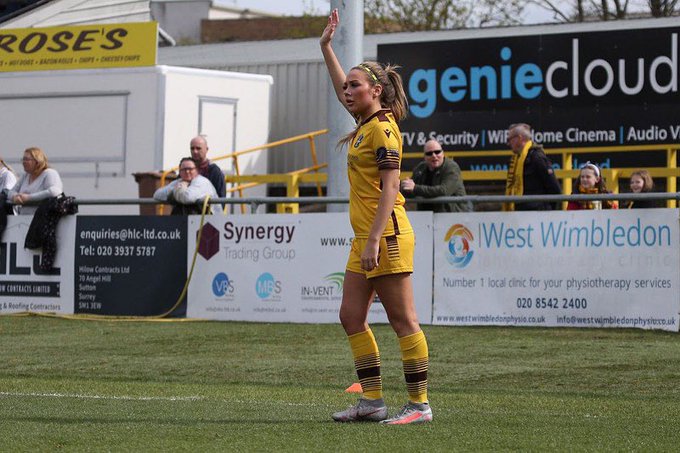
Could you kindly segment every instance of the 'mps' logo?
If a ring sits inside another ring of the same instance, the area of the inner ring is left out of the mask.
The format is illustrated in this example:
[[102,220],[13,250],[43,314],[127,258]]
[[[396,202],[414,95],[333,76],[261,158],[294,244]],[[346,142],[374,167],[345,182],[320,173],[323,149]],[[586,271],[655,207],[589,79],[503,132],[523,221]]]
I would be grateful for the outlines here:
[[281,292],[281,281],[275,279],[273,275],[269,272],[265,272],[260,275],[257,280],[255,289],[257,294],[260,299],[274,299],[278,300],[279,296]]
[[447,261],[456,268],[463,268],[467,266],[471,260],[474,253],[471,249],[471,244],[474,240],[472,233],[464,226],[460,224],[455,224],[449,229],[444,238],[448,245],[448,250]]

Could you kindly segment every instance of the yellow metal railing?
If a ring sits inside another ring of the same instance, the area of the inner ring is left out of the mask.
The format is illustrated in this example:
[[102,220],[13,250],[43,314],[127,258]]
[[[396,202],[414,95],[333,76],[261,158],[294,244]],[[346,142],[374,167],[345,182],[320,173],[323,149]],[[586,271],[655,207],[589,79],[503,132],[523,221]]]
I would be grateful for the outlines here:
[[[680,170],[677,166],[677,154],[680,144],[665,144],[663,145],[645,145],[601,147],[557,148],[544,150],[549,155],[560,155],[562,159],[562,169],[555,171],[556,177],[561,180],[564,195],[572,193],[572,180],[578,176],[579,170],[573,168],[573,156],[583,154],[643,152],[666,152],[666,167],[638,167],[648,170],[652,178],[666,178],[666,192],[677,192],[677,179],[680,175]],[[507,170],[483,171],[468,170],[462,172],[463,181],[505,181],[507,174]],[[629,178],[637,168],[603,168],[602,174],[612,192],[618,193],[619,179],[624,178]],[[510,150],[494,150],[490,151],[446,151],[445,155],[452,158],[475,157],[500,157],[507,156],[509,160],[512,153]],[[422,159],[422,153],[416,152],[403,154],[403,159]],[[676,200],[667,200],[667,207],[676,207]],[[408,177],[409,173],[404,173],[401,178]]]
[[[227,189],[227,193],[239,192],[239,197],[243,197],[243,190],[267,183],[277,183],[281,182],[287,184],[287,197],[299,197],[299,182],[316,182],[318,196],[322,195],[322,184],[325,180],[326,175],[318,172],[319,170],[327,167],[327,163],[319,164],[316,151],[315,137],[328,133],[328,128],[299,135],[224,155],[213,158],[212,162],[232,158],[235,175],[225,175],[225,183],[239,183],[238,185]],[[296,142],[308,139],[313,166],[293,171],[285,174],[265,175],[254,175],[243,177],[240,172],[238,157],[244,155]],[[294,213],[299,212],[298,204],[286,204],[277,207],[277,212],[287,212]],[[162,172],[159,184],[164,187],[168,174],[177,171],[179,167],[173,167]],[[157,213],[164,214],[163,205],[159,205]],[[245,205],[241,205],[241,212],[245,214]],[[239,184],[242,182],[249,182],[246,184]],[[305,176],[317,176],[310,178]],[[314,171],[312,175],[307,174]]]
[[[305,183],[316,183],[317,195],[322,196],[322,187],[327,181],[327,174],[318,171],[327,167],[326,163],[318,164],[314,137],[327,133],[328,128],[296,136],[214,158],[213,162],[232,158],[235,174],[225,176],[225,182],[236,185],[227,189],[227,193],[237,193],[243,198],[243,190],[264,184],[276,183],[286,185],[286,196],[292,198],[299,197],[299,185]],[[579,170],[573,168],[573,157],[582,154],[644,152],[666,152],[666,167],[639,167],[648,170],[652,178],[666,178],[666,192],[677,192],[677,179],[680,175],[680,170],[677,166],[677,154],[680,144],[670,145],[652,145],[545,149],[546,154],[561,156],[563,168],[555,171],[556,177],[561,181],[564,194],[570,194],[572,190],[572,180],[578,176]],[[238,160],[239,156],[308,139],[313,166],[281,174],[241,175]],[[463,181],[506,181],[507,170],[466,170],[462,172]],[[620,179],[629,177],[638,168],[603,168],[602,173],[613,193],[617,193]],[[444,155],[454,158],[511,157],[511,150],[493,150],[489,151],[446,151]],[[277,204],[277,213],[299,213],[299,205],[294,203]],[[422,152],[410,152],[403,155],[404,159],[422,159]],[[165,184],[166,176],[173,171],[177,171],[177,166],[163,172],[161,178],[161,185]],[[676,200],[667,200],[667,207],[676,207]],[[402,179],[410,177],[411,172],[402,172]],[[245,212],[245,205],[241,204],[241,212]]]
[[[260,184],[275,183],[280,183],[285,184],[287,191],[286,197],[299,197],[299,185],[303,183],[315,183],[318,189],[327,182],[327,173],[317,173],[316,170],[328,167],[325,163],[317,166],[282,174],[227,176],[225,179],[229,182],[241,184],[241,187],[252,187]],[[282,203],[277,205],[277,213],[299,213],[299,205],[296,203]],[[319,191],[317,195],[321,196],[323,192]],[[310,171],[316,171],[311,174]],[[229,189],[233,191],[237,189]]]

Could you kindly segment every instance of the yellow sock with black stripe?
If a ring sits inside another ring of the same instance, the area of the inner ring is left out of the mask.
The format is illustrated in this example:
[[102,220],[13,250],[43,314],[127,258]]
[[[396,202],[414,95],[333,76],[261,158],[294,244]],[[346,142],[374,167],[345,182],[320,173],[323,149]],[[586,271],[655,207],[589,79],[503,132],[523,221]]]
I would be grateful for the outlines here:
[[371,330],[367,330],[353,335],[348,336],[354,360],[356,372],[363,390],[363,397],[367,399],[379,399],[383,397],[382,388],[382,382],[380,368],[380,356],[376,340]]
[[414,334],[399,338],[399,342],[402,356],[403,367],[409,400],[415,403],[428,403],[427,388],[427,375],[429,363],[429,356],[427,342],[423,332],[420,331]]

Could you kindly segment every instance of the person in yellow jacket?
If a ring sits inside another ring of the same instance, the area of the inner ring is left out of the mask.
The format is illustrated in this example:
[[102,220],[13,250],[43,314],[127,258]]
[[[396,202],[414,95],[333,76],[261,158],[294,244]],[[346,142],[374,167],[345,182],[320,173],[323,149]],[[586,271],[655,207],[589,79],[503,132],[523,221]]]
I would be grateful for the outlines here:
[[[508,174],[506,184],[506,195],[528,195],[561,194],[561,187],[554,173],[551,162],[545,153],[542,146],[532,141],[531,127],[524,123],[511,124],[508,129],[507,142],[513,153],[508,169]],[[502,206],[504,211],[552,210],[554,204],[546,202],[522,202],[520,203],[506,203]]]

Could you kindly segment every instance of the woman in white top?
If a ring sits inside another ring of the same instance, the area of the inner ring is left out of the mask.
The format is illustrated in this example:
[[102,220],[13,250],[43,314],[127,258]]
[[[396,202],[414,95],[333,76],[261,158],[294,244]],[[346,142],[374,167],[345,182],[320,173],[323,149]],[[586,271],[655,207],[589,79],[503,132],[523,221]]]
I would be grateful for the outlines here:
[[[25,150],[22,162],[25,173],[21,176],[19,180],[9,193],[9,197],[15,205],[22,205],[29,201],[37,201],[60,195],[63,191],[63,185],[59,175],[56,170],[49,168],[47,158],[42,150],[36,147],[32,147]],[[37,206],[23,206],[20,211],[20,214],[32,214],[37,210]]]
[[17,180],[14,172],[12,168],[4,162],[4,160],[0,159],[0,191],[7,189],[8,190],[12,189],[16,183]]

